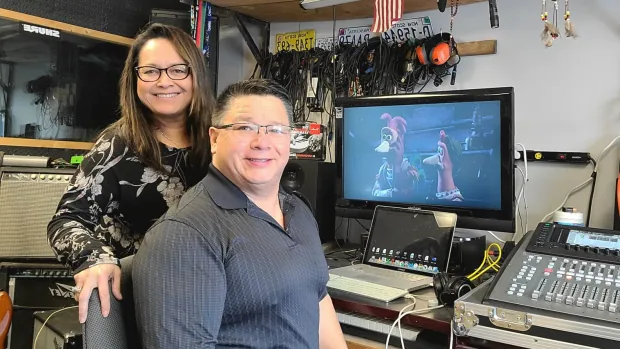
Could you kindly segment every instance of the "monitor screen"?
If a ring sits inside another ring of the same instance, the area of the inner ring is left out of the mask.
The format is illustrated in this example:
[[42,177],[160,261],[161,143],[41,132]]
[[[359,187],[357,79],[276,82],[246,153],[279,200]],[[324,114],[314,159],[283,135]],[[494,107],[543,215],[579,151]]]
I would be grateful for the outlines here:
[[343,193],[345,199],[416,205],[451,206],[466,208],[501,210],[501,202],[500,101],[452,102],[451,103],[352,107],[344,109],[343,124]]
[[448,263],[457,216],[453,213],[437,212],[382,206],[377,206],[374,215],[370,230],[370,234],[366,248],[364,258],[365,263],[404,270],[415,271],[431,274],[446,271]]

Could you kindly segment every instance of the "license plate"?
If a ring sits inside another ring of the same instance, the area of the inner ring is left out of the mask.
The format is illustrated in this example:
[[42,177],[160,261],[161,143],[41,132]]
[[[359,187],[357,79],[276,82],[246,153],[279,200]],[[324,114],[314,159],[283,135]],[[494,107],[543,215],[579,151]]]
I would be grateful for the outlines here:
[[[433,33],[431,22],[429,17],[420,17],[418,18],[402,19],[385,32],[381,34],[388,43],[399,43],[407,41],[431,37]],[[341,28],[339,31],[339,44],[347,44],[360,45],[366,43],[369,39],[379,35],[371,32],[371,26],[365,26],[363,27]]]
[[316,41],[316,48],[320,48],[321,49],[331,51],[333,48],[334,37],[330,37],[328,38],[317,38]]
[[313,29],[311,30],[304,30],[296,32],[284,33],[276,35],[276,52],[285,51],[302,51],[309,50],[315,47],[315,30]]

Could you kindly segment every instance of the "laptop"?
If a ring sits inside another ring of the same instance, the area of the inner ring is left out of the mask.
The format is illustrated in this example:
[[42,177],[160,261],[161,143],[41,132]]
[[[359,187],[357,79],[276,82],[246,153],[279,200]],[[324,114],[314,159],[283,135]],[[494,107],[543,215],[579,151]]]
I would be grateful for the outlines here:
[[[362,264],[347,266],[330,270],[330,280],[338,278],[358,280],[395,289],[402,290],[401,296],[407,293],[427,287],[432,286],[434,274],[447,271],[454,233],[457,219],[457,215],[453,213],[385,206],[376,206],[369,231],[369,235],[363,257]],[[333,287],[349,291],[348,287]],[[351,288],[353,293],[362,293]]]

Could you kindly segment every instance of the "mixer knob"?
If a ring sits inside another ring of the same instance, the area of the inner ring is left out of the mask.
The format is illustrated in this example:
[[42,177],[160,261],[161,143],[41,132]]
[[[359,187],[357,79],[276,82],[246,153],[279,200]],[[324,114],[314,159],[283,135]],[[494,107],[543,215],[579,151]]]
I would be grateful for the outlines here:
[[589,246],[585,246],[584,248],[584,252],[589,252],[590,251],[590,247]]
[[620,250],[615,249],[617,250],[613,250],[613,254],[616,256],[620,256]]
[[575,245],[574,247],[576,251],[580,251],[581,247],[580,245]]
[[608,255],[610,254],[610,250],[607,248],[606,247],[603,251],[604,255]]
[[598,254],[600,251],[599,247],[594,247],[593,252],[594,250],[594,253]]
[[565,243],[565,248],[566,250],[570,250],[571,249],[571,245],[567,243],[566,245]]

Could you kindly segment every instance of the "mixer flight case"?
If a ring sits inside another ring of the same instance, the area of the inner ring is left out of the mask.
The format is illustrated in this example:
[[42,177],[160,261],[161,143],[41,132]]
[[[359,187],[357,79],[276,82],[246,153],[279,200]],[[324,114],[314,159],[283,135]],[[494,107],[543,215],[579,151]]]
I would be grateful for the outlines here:
[[[504,301],[496,301],[497,294],[507,294],[504,290],[507,278],[512,278],[511,274],[526,264],[527,258],[531,253],[527,251],[527,247],[533,236],[538,236],[537,230],[523,237],[520,242],[504,262],[498,274],[458,299],[454,306],[454,318],[452,329],[456,336],[498,343],[522,348],[568,349],[607,348],[611,349],[620,348],[620,323],[616,321],[603,321],[604,317],[620,319],[620,310],[605,314],[601,310],[600,317],[591,316],[597,309],[584,306],[580,308],[583,316],[565,314],[548,310],[557,307],[563,307],[562,303],[554,305],[554,301],[540,299],[541,303],[525,303],[532,306],[527,306],[507,301],[515,298],[511,296]],[[530,293],[531,288],[527,285],[527,290],[516,290],[526,296],[516,298],[523,302]],[[528,282],[528,284],[535,284],[536,279]]]
[[575,321],[563,319],[554,314],[544,315],[520,306],[503,306],[499,307],[482,303],[483,299],[493,280],[489,280],[457,300],[454,306],[454,320],[452,329],[457,337],[466,337],[523,348],[540,349],[584,349],[588,348],[613,349],[620,347],[620,331],[616,328],[595,324],[585,320]]

